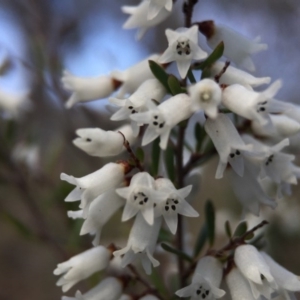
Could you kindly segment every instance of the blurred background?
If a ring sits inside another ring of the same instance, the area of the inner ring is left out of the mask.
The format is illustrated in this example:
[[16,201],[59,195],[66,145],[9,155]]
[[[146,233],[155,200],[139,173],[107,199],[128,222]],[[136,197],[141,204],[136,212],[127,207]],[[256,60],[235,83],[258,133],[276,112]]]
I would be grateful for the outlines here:
[[[165,27],[174,29],[183,26],[182,1],[176,0],[174,13],[165,22],[149,30],[140,42],[135,41],[135,30],[122,30],[122,25],[128,17],[119,10],[122,5],[136,5],[140,1],[126,0],[113,1],[99,0],[0,0],[0,92],[27,96],[26,104],[18,115],[8,109],[0,109],[0,300],[31,299],[53,300],[61,298],[62,290],[54,285],[57,280],[53,273],[56,264],[91,247],[91,238],[84,236],[79,238],[80,221],[68,220],[66,210],[77,210],[77,204],[64,203],[64,199],[73,187],[59,179],[60,173],[64,172],[80,177],[94,171],[103,165],[103,160],[86,155],[72,144],[76,129],[87,127],[115,128],[121,124],[109,122],[110,113],[104,108],[108,100],[102,100],[91,103],[79,104],[67,111],[64,106],[69,95],[63,88],[60,80],[63,69],[67,69],[77,76],[95,76],[108,73],[113,70],[124,70],[154,52],[163,52],[167,44],[164,33]],[[194,22],[212,19],[235,29],[253,39],[259,35],[269,46],[269,50],[256,55],[254,59],[257,69],[255,76],[271,76],[273,80],[282,78],[284,84],[277,98],[299,104],[300,87],[299,83],[300,73],[300,6],[298,0],[238,0],[199,0],[194,13]],[[268,210],[261,215],[273,221],[268,230],[268,246],[276,260],[295,273],[300,274],[300,226],[299,189],[293,188],[293,197],[279,204],[281,214]],[[218,232],[223,235],[223,223],[231,217],[237,224],[241,209],[225,179],[219,182],[214,179],[216,164],[214,160],[205,166],[207,173],[202,179],[195,205],[201,213],[205,199],[211,198],[218,208]],[[113,230],[108,224],[104,233],[107,243],[122,231],[115,225]],[[191,228],[199,228],[200,219],[191,221]],[[200,45],[208,50],[201,36]],[[251,220],[255,224],[261,219]],[[296,155],[300,147],[294,149]],[[116,222],[120,215],[111,221]],[[197,230],[191,234],[197,235]]]

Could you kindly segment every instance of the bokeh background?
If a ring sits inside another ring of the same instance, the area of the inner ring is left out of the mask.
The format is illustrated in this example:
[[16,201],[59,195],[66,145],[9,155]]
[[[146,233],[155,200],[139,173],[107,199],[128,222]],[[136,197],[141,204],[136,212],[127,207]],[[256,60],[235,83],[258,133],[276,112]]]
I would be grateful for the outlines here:
[[[124,70],[154,52],[163,52],[167,44],[164,33],[165,28],[183,27],[182,0],[176,0],[174,13],[163,23],[147,32],[140,42],[135,41],[135,30],[122,30],[122,25],[128,17],[119,10],[122,5],[135,5],[140,1],[126,0],[111,1],[101,0],[0,0],[0,59],[3,63],[0,72],[0,90],[15,92],[29,91],[31,107],[18,118],[9,118],[5,112],[0,115],[0,300],[35,299],[52,300],[61,298],[61,289],[55,286],[57,278],[52,274],[56,264],[90,247],[91,238],[78,236],[81,221],[68,220],[66,210],[77,210],[76,205],[63,203],[64,198],[73,187],[59,180],[60,172],[81,176],[90,173],[103,165],[103,160],[86,155],[72,144],[76,129],[86,127],[114,128],[120,125],[109,122],[109,113],[105,107],[107,100],[77,105],[68,111],[63,106],[69,95],[62,87],[60,80],[63,68],[79,76],[94,76],[107,73],[116,69]],[[298,0],[199,0],[194,13],[194,21],[211,19],[229,26],[254,39],[258,34],[269,46],[269,50],[256,55],[254,59],[257,66],[256,76],[271,76],[273,80],[283,78],[284,85],[277,98],[300,104],[300,58],[300,5]],[[262,213],[262,217],[267,216],[273,223],[269,226],[267,247],[278,261],[293,272],[300,274],[300,226],[299,189],[294,188],[292,197],[279,205],[280,213],[268,211]],[[205,168],[206,175],[202,177],[198,198],[194,203],[201,213],[205,199],[212,198],[218,209],[218,233],[222,235],[224,222],[231,217],[237,223],[241,210],[225,179],[221,181],[213,180],[216,161],[212,160]],[[118,222],[118,215],[107,227],[104,236],[107,241],[116,235],[127,234],[129,226],[109,226]],[[192,222],[191,228],[199,228],[201,218]],[[203,48],[207,49],[201,36],[200,43]],[[300,146],[293,149],[296,155]],[[253,224],[261,220],[253,218]],[[92,283],[84,283],[83,289]],[[192,236],[198,233],[194,230]]]

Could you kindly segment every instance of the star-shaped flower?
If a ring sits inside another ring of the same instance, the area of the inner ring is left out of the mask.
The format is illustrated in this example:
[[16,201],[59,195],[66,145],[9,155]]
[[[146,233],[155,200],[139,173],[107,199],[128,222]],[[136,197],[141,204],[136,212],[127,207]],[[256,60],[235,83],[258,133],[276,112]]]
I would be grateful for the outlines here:
[[182,78],[185,78],[186,76],[192,60],[199,60],[203,59],[207,57],[207,53],[201,49],[198,45],[198,26],[194,26],[190,28],[179,28],[176,30],[167,29],[166,34],[168,41],[169,46],[158,60],[161,63],[168,63],[176,60],[179,73]]
[[126,221],[133,217],[140,211],[144,218],[148,224],[152,225],[154,221],[154,209],[153,205],[155,200],[159,200],[164,198],[165,194],[161,192],[155,190],[155,183],[153,178],[146,172],[141,172],[134,175],[131,180],[129,187],[120,188],[116,189],[116,193],[123,198],[127,200],[123,213],[122,217],[122,221]]
[[177,229],[178,219],[178,214],[190,217],[197,217],[199,216],[198,212],[184,199],[191,193],[192,186],[190,185],[181,189],[177,190],[169,179],[165,178],[160,178],[155,181],[157,190],[165,193],[166,195],[163,201],[155,201],[156,206],[155,209],[158,216],[162,215],[172,233],[175,234]]

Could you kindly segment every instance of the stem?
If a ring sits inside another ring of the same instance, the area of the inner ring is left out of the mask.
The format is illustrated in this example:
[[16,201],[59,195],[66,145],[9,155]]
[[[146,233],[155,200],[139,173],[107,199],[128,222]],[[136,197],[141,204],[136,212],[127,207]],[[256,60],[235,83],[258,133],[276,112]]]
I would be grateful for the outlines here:
[[224,66],[220,72],[220,73],[215,76],[214,78],[217,83],[219,83],[221,77],[226,71],[230,64],[230,61],[226,61],[225,65]]
[[131,157],[134,161],[136,168],[138,168],[142,173],[144,170],[144,169],[140,161],[136,156],[132,150],[128,141],[125,137],[124,134],[120,131],[117,132],[120,133],[122,135],[123,139],[124,139],[123,144],[127,151],[130,155]]

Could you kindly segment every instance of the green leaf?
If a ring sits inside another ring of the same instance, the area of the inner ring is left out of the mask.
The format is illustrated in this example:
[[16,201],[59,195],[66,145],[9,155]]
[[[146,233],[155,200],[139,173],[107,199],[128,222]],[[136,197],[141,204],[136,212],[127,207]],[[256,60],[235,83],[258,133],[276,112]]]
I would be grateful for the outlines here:
[[185,93],[184,92],[181,87],[180,84],[179,80],[173,75],[169,75],[168,80],[168,85],[172,94],[172,95],[176,95],[181,93]]
[[196,150],[197,154],[199,152],[203,141],[206,134],[206,133],[203,126],[200,125],[200,123],[196,123],[194,129],[194,134],[196,141]]
[[255,235],[253,234],[255,233],[251,232],[247,234],[245,238],[245,240],[249,240],[253,239]]
[[228,237],[231,238],[232,236],[232,232],[230,223],[228,220],[226,221],[224,227],[225,225],[225,231]]
[[169,87],[168,82],[169,74],[165,72],[165,71],[160,65],[155,62],[151,60],[149,60],[149,66],[153,74],[161,83],[164,86],[168,92],[169,93],[171,94],[171,91]]
[[201,74],[201,80],[206,78],[210,78],[211,76],[211,71],[210,70],[206,68],[206,69],[203,70]]
[[164,156],[164,160],[167,172],[169,179],[173,182],[175,182],[175,166],[174,155],[175,155],[174,151],[172,147],[168,147],[165,152]]
[[188,70],[188,74],[187,75],[189,79],[192,84],[196,83],[196,80],[192,71],[191,68]]
[[142,148],[140,147],[138,147],[136,151],[136,156],[141,163],[144,161],[144,152]]
[[28,227],[15,217],[9,213],[5,212],[1,212],[3,213],[1,214],[4,220],[5,220],[13,226],[23,237],[28,238],[33,238],[34,236],[30,229]]
[[165,243],[162,243],[161,245],[164,250],[168,252],[172,253],[180,257],[181,258],[190,262],[194,262],[193,261],[192,257],[191,257],[185,253],[181,251],[176,249],[169,245]]
[[161,228],[158,236],[158,243],[161,242],[171,242],[173,241],[173,237],[171,233],[167,230],[163,228]]
[[223,41],[221,42],[220,42],[209,56],[202,62],[198,64],[193,68],[199,70],[203,70],[210,67],[210,66],[222,57],[224,50],[224,45]]
[[[157,269],[159,268],[153,268],[150,277],[150,279],[153,285],[159,292],[159,293],[163,295],[167,295],[168,293],[168,292],[164,284],[164,280],[162,279],[160,274]],[[165,296],[164,298],[166,298]]]
[[154,176],[154,177],[158,175],[159,165],[160,155],[159,138],[156,138],[153,143],[152,146],[152,164],[151,166],[152,176]]
[[200,253],[204,246],[208,236],[207,226],[205,223],[199,233],[194,250],[194,257],[197,257],[199,253]]
[[232,236],[237,237],[239,237],[246,233],[247,231],[247,227],[248,229],[247,223],[246,221],[242,221],[237,227],[235,230],[234,235]]
[[213,246],[214,242],[215,234],[215,211],[214,206],[211,200],[207,200],[206,204],[205,205],[205,215],[206,219],[207,233],[210,246]]

